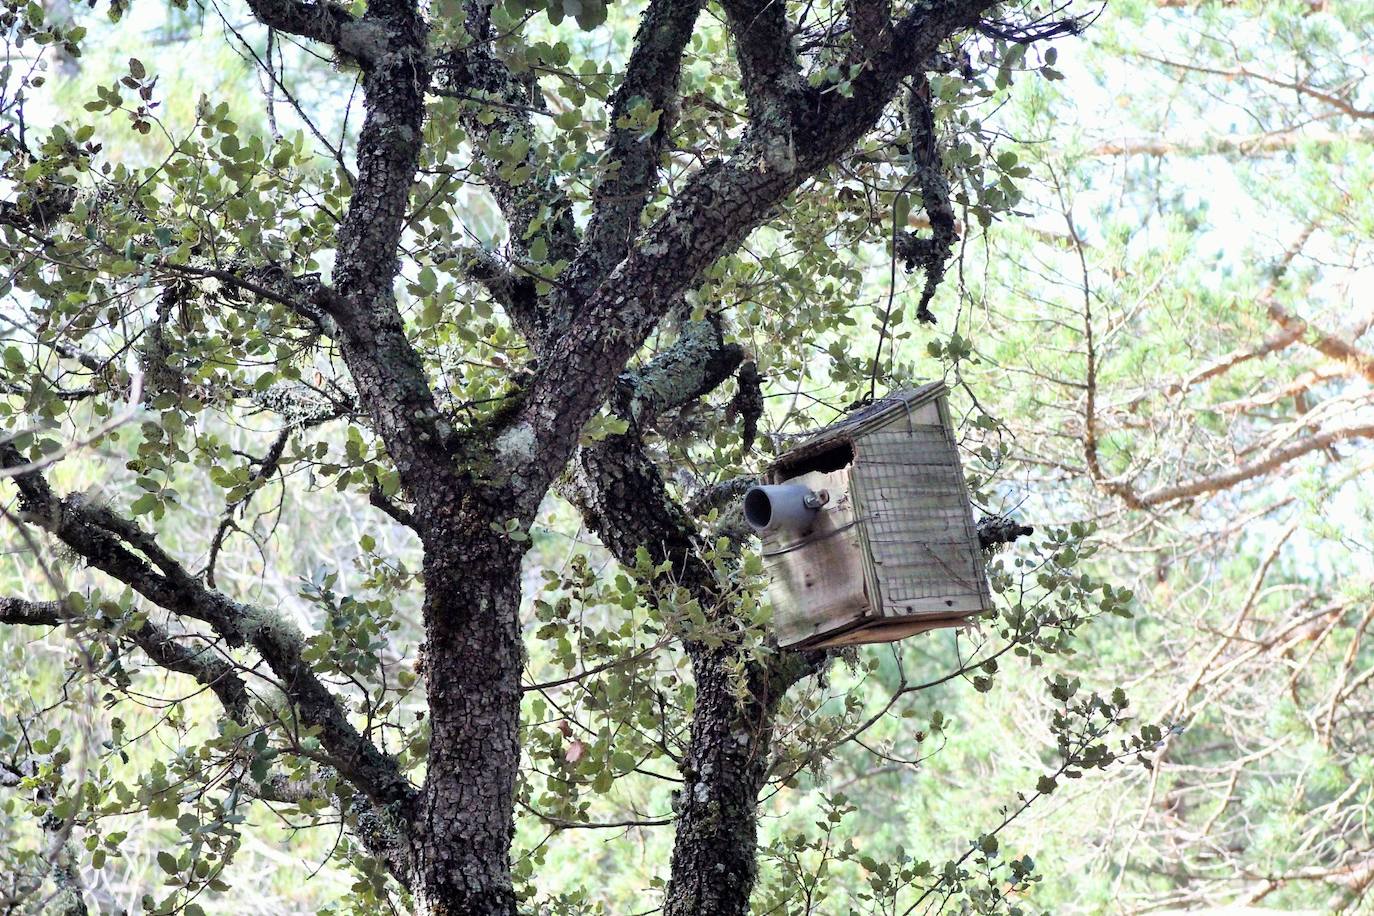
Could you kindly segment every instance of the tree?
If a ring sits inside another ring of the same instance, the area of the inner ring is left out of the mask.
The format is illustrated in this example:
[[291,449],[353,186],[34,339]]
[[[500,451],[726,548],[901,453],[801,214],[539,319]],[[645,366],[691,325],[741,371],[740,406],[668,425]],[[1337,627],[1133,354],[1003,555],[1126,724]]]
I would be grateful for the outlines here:
[[[18,498],[9,520],[35,563],[47,538],[64,553],[43,566],[53,597],[3,599],[0,620],[68,631],[79,648],[72,676],[92,706],[136,698],[150,665],[192,680],[219,700],[222,717],[170,760],[150,762],[131,783],[114,772],[138,742],[119,715],[79,745],[103,763],[82,779],[61,732],[33,736],[21,715],[5,736],[4,781],[28,789],[47,839],[39,862],[74,912],[84,908],[71,861],[87,853],[96,869],[120,848],[100,819],[140,809],[175,823],[182,841],[156,858],[172,887],[149,911],[199,910],[201,894],[226,891],[249,800],[348,829],[342,854],[368,878],[355,891],[366,908],[398,887],[426,914],[513,913],[536,859],[511,860],[518,811],[561,829],[591,826],[580,786],[603,792],[617,774],[673,781],[672,814],[625,823],[672,822],[665,914],[746,913],[756,881],[758,797],[870,725],[848,719],[779,744],[777,715],[791,688],[826,669],[829,656],[770,647],[757,567],[723,518],[757,443],[771,452],[801,411],[765,417],[761,371],[800,401],[813,349],[828,353],[827,394],[856,400],[903,376],[895,280],[874,310],[879,349],[870,362],[847,354],[845,285],[859,273],[835,247],[880,244],[920,273],[900,305],[925,321],[956,237],[955,205],[985,225],[1015,206],[1021,169],[965,109],[999,94],[1034,42],[1079,31],[1085,22],[972,0],[817,5],[649,0],[626,51],[597,0],[537,7],[379,0],[360,9],[298,0],[252,0],[253,38],[222,13],[227,38],[254,60],[266,84],[266,130],[244,129],[222,99],[165,118],[158,108],[177,94],[138,58],[83,106],[35,128],[42,55],[11,71],[3,100],[11,196],[0,211],[12,301],[5,358],[3,469]],[[358,497],[411,536],[419,567],[389,561],[381,525],[356,537],[362,580],[354,593],[326,563],[300,589],[316,613],[309,634],[278,607],[291,600],[225,571],[229,545],[259,537],[243,520],[279,484],[278,521],[290,500]],[[1038,561],[996,571],[1000,589],[1022,588],[999,615],[995,636],[953,667],[984,690],[1001,654],[1052,655],[1087,617],[1124,610],[1131,597],[1074,569],[1088,527],[1051,532]],[[1160,739],[1156,728],[1110,748],[1105,735],[1126,716],[1124,694],[1087,694],[1066,677],[1049,680],[1060,760],[1002,824],[1065,776],[1136,754]],[[1031,879],[1029,860],[1000,858],[995,827],[937,873],[928,863],[902,862],[873,892],[924,907],[965,892],[994,907]],[[570,501],[622,570],[605,580],[583,562],[547,572],[548,598],[530,596],[537,632],[522,623],[522,563],[551,490]],[[80,54],[87,30],[30,5],[7,16],[10,44]],[[60,459],[102,456],[139,494],[63,492]],[[395,659],[389,637],[405,629],[405,590],[421,584],[422,662]],[[309,97],[310,75],[342,84],[357,77],[362,124],[329,110],[342,92]],[[591,731],[549,695],[571,682],[615,727]],[[126,161],[108,154],[118,116],[144,141]],[[567,674],[539,683],[525,674],[535,653]],[[266,447],[238,428],[264,418],[272,425]],[[667,655],[680,648],[691,668],[688,687]],[[324,77],[308,56],[331,56],[339,72]],[[728,403],[700,406],[732,378]],[[224,493],[213,513],[203,497],[211,483]],[[918,690],[903,675],[893,698]]]

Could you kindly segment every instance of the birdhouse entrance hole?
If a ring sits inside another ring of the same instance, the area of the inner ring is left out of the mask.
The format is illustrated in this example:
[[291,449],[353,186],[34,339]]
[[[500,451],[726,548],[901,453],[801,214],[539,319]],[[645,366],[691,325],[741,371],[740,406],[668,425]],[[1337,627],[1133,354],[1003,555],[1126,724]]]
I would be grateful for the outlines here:
[[853,462],[855,453],[853,442],[846,440],[840,440],[817,452],[781,460],[774,468],[770,478],[779,481],[794,477],[798,477],[810,472],[830,473],[850,466]]

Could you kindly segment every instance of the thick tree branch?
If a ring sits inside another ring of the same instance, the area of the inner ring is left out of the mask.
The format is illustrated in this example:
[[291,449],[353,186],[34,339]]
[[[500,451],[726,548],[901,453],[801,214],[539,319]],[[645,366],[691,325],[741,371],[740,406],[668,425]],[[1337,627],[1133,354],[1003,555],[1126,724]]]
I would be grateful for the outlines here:
[[679,342],[636,373],[626,373],[619,379],[622,415],[636,422],[636,428],[577,450],[565,492],[594,532],[624,566],[634,566],[638,550],[645,549],[655,564],[667,563],[672,570],[665,583],[687,588],[721,631],[722,645],[687,644],[697,687],[697,701],[683,774],[686,786],[680,795],[670,883],[664,909],[671,916],[745,913],[756,876],[757,801],[768,773],[774,710],[789,687],[824,663],[821,653],[784,653],[743,665],[744,699],[739,698],[738,642],[743,633],[730,611],[730,597],[700,553],[695,523],[670,495],[656,466],[642,445],[639,430],[655,413],[707,393],[727,377],[743,354],[725,341],[715,320],[688,323]]
[[652,0],[642,17],[624,78],[611,99],[611,128],[603,158],[603,175],[592,196],[592,214],[575,261],[563,278],[565,304],[553,317],[565,320],[572,307],[592,291],[624,257],[639,232],[640,215],[657,186],[660,160],[676,122],[682,56],[701,8],[701,0]]
[[617,381],[615,400],[618,412],[639,427],[650,425],[658,415],[691,402],[714,390],[739,367],[745,356],[742,346],[724,341],[719,317],[711,316],[703,319],[684,322],[678,341],[638,370],[627,370]]
[[581,428],[610,393],[617,374],[670,307],[708,265],[733,248],[806,179],[829,164],[870,129],[906,74],[932,54],[941,42],[958,29],[972,26],[992,3],[985,0],[950,0],[932,5],[923,4],[895,27],[893,51],[877,58],[853,80],[851,97],[820,89],[808,93],[805,109],[792,121],[788,155],[781,160],[774,155],[776,134],[750,130],[729,160],[706,166],[688,182],[665,214],[643,235],[642,240],[589,299],[565,333],[552,343],[522,409],[495,441],[498,463],[506,469],[519,513],[526,516],[569,458]]
[[640,433],[662,412],[682,406],[716,389],[739,364],[743,354],[742,347],[725,341],[718,316],[685,322],[678,341],[637,370],[626,371],[617,379],[616,408],[621,417],[631,422],[633,430],[581,447],[573,461],[565,493],[582,512],[590,527],[623,563],[631,566],[638,546],[649,546],[658,563],[674,554],[674,576],[691,578],[702,592],[714,588],[714,576],[704,564],[694,569],[687,568],[695,555],[695,524],[668,494],[660,475],[641,444]]
[[[246,685],[235,666],[207,650],[196,651],[181,644],[164,629],[146,620],[139,628],[122,632],[157,665],[170,671],[191,676],[195,681],[213,692],[231,717],[240,722],[249,721],[251,696]],[[82,614],[74,613],[63,601],[29,601],[13,598],[0,598],[0,624],[54,627],[84,619]]]
[[741,86],[746,97],[753,127],[777,133],[780,140],[786,140],[788,131],[806,88],[792,40],[793,30],[786,17],[786,4],[777,0],[722,0],[741,75]]
[[248,0],[250,9],[259,21],[273,29],[327,44],[355,59],[367,69],[387,52],[388,34],[365,19],[359,20],[344,8],[326,0],[319,2],[308,0]]
[[[530,110],[543,110],[545,101],[533,72],[517,78],[492,49],[497,36],[490,20],[491,4],[471,0],[466,5],[466,42],[444,50],[435,57],[435,93],[458,100],[460,120],[473,142],[485,181],[506,221],[510,248],[516,262],[529,261],[532,242],[542,236],[547,250],[545,262],[572,261],[577,254],[578,238],[570,203],[538,155],[538,138],[531,121]],[[535,295],[533,278],[519,278],[502,302],[510,318],[528,339],[537,344],[548,321],[548,305]],[[508,149],[521,144],[526,151],[517,165],[510,168],[487,152],[495,145]],[[512,180],[518,168],[528,174],[523,183]]]
[[[375,58],[363,81],[365,116],[358,140],[356,185],[338,232],[332,282],[336,295],[327,308],[338,327],[341,350],[361,401],[381,436],[403,482],[418,500],[432,497],[436,480],[451,485],[448,454],[454,431],[437,406],[421,360],[408,339],[392,287],[399,271],[398,250],[420,154],[428,71],[425,56],[425,27],[413,3],[406,0],[380,0],[369,5],[361,24],[385,37],[385,52]],[[452,485],[438,488],[448,498]]]
[[[214,693],[230,718],[241,726],[250,727],[257,721],[252,710],[252,696],[237,667],[206,648],[195,651],[175,639],[164,629],[146,620],[137,630],[120,632],[141,649],[154,664],[169,671],[187,675]],[[394,877],[404,885],[411,879],[405,864],[405,848],[396,829],[395,818],[360,795],[349,800],[327,790],[327,777],[311,785],[289,784],[279,776],[268,780],[255,794],[264,800],[297,803],[311,797],[327,800],[343,811],[351,811],[358,826],[355,831],[372,853],[385,861]],[[0,624],[54,627],[86,619],[62,601],[31,601],[14,598],[0,598]]]
[[64,603],[60,601],[33,601],[15,598],[0,598],[0,623],[18,625],[55,627],[65,622],[69,616]]
[[765,663],[748,662],[741,673],[738,657],[739,624],[729,617],[729,598],[699,552],[695,526],[667,492],[661,476],[634,433],[627,433],[579,450],[568,493],[591,528],[624,566],[632,566],[641,546],[655,564],[668,563],[672,571],[666,582],[688,589],[721,631],[722,645],[688,644],[697,693],[688,750],[682,769],[685,785],[680,795],[671,876],[663,911],[670,916],[744,915],[756,877],[757,802],[768,774],[774,710],[789,687],[821,666],[823,653],[780,653]]
[[[341,702],[322,683],[301,656],[304,638],[296,627],[272,612],[238,603],[198,582],[156,544],[152,536],[103,508],[91,506],[75,495],[59,499],[40,474],[31,472],[15,476],[24,519],[49,531],[93,566],[125,584],[150,601],[174,614],[206,623],[231,646],[250,644],[269,666],[304,723],[320,728],[320,741],[343,776],[379,804],[408,804],[415,792],[393,759],[381,752],[350,723]],[[11,444],[0,445],[0,467],[21,467],[25,460]]]
[[890,34],[892,8],[890,0],[846,0],[850,26],[855,40],[855,57],[869,57],[887,50],[886,42]]

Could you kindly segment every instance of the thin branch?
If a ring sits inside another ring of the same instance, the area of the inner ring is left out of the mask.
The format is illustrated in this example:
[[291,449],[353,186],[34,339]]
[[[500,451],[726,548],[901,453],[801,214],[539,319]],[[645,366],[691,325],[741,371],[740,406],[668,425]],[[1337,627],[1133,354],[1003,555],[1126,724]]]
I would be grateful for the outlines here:
[[[231,646],[251,644],[271,668],[304,722],[320,728],[320,740],[342,775],[379,804],[409,803],[415,792],[394,760],[377,749],[349,722],[343,704],[321,682],[301,655],[305,639],[298,629],[278,615],[234,601],[200,583],[159,547],[153,537],[105,508],[91,505],[75,495],[59,499],[40,474],[30,472],[14,477],[25,519],[52,533],[94,566],[172,613],[206,623]],[[26,462],[11,444],[0,445],[0,467],[16,467]]]
[[1360,439],[1374,438],[1374,424],[1355,424],[1335,427],[1298,440],[1283,448],[1273,449],[1262,458],[1221,473],[1206,475],[1173,485],[1163,486],[1141,493],[1138,498],[1142,506],[1159,506],[1227,489],[1275,470],[1290,462],[1313,452],[1327,450],[1337,443]]

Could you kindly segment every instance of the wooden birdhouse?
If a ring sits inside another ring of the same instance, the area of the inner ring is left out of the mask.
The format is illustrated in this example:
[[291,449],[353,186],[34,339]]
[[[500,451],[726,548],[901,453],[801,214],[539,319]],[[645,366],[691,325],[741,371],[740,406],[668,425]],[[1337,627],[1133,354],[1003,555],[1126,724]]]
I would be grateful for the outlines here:
[[992,606],[980,546],[947,405],[945,384],[937,382],[892,394],[852,414],[782,455],[744,499],[744,517],[760,536],[779,646],[817,647],[893,641],[936,628],[954,626]]

